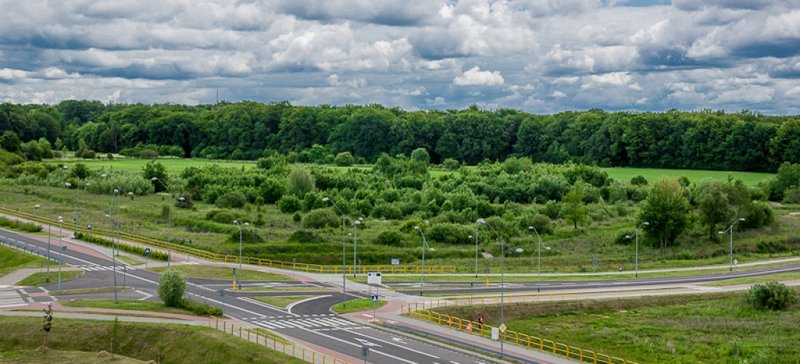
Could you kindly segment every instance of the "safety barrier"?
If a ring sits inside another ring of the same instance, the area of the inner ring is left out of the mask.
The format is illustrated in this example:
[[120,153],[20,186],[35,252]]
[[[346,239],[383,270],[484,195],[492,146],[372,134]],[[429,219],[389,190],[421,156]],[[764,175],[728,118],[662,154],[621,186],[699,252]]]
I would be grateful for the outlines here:
[[[126,241],[157,248],[164,253],[170,250],[176,253],[188,254],[208,260],[229,263],[239,263],[239,257],[235,255],[226,255],[214,253],[199,249],[146,237],[125,232],[95,228],[90,229],[70,223],[61,223],[36,215],[6,208],[0,206],[0,213],[17,216],[24,219],[87,234],[101,235],[109,238],[116,237]],[[366,265],[355,267],[349,266],[344,268],[337,265],[325,265],[291,262],[245,256],[241,258],[243,264],[248,264],[314,273],[365,273],[375,271],[385,273],[421,273],[422,269],[418,266],[382,265]],[[424,273],[456,273],[456,266],[429,266],[424,269]]]
[[330,355],[322,353],[303,347],[299,347],[294,343],[260,329],[251,330],[242,326],[236,326],[231,322],[223,320],[221,324],[219,318],[209,318],[209,326],[227,333],[276,351],[298,358],[308,363],[317,364],[347,364],[349,363]]
[[[511,343],[539,351],[588,363],[599,364],[638,364],[635,362],[558,342],[509,330],[499,334],[498,339],[507,343]],[[419,304],[410,304],[401,309],[402,314],[422,320],[450,327],[459,331],[488,338],[492,338],[492,326],[426,309],[411,310],[413,306],[419,308]],[[446,307],[446,301],[442,301],[437,307]]]

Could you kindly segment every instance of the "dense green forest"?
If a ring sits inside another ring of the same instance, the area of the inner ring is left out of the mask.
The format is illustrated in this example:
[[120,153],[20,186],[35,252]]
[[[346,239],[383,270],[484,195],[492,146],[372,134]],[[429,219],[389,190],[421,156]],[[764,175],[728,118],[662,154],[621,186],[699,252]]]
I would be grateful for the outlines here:
[[94,157],[96,153],[115,153],[146,158],[165,155],[219,159],[255,159],[277,153],[287,155],[290,162],[332,163],[338,153],[348,152],[358,162],[375,162],[383,152],[389,155],[408,155],[417,148],[425,148],[432,163],[452,162],[475,164],[485,161],[502,161],[510,157],[528,157],[537,162],[560,163],[568,161],[603,166],[621,166],[775,172],[782,162],[800,163],[800,119],[796,116],[767,116],[745,111],[731,114],[718,111],[671,111],[660,113],[586,111],[539,115],[509,109],[483,110],[476,107],[449,111],[408,111],[376,105],[314,106],[293,106],[286,102],[266,104],[248,102],[193,106],[179,105],[105,105],[97,101],[68,100],[56,105],[19,105],[7,103],[0,105],[0,142],[4,149],[22,154],[34,160],[63,149],[79,151],[78,156]]

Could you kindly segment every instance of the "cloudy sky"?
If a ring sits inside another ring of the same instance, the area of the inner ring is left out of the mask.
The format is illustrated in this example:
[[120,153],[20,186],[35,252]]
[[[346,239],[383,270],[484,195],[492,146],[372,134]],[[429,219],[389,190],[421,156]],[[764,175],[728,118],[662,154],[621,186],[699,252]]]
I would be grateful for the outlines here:
[[96,99],[105,102],[211,103],[220,100],[290,101],[299,105],[379,103],[408,109],[453,109],[475,104],[487,108],[509,107],[537,113],[600,108],[611,110],[724,109],[732,112],[747,109],[769,114],[800,114],[800,0],[497,0],[335,0],[313,1],[279,0],[24,0],[0,0],[0,100],[19,103],[56,103],[65,99]]

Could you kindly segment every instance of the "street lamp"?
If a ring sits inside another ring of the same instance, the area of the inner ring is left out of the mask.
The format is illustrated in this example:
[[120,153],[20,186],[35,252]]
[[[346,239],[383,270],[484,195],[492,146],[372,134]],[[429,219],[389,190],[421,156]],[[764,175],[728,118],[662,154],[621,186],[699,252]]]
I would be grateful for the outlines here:
[[[483,218],[478,218],[475,224],[485,224],[497,236],[501,243],[501,299],[500,316],[501,326],[504,327],[505,326],[504,319],[504,259],[505,243],[497,231]],[[504,341],[505,337],[503,332],[503,336],[500,340],[500,356],[503,357],[504,353]],[[517,248],[517,252],[522,252],[522,249]]]
[[363,223],[362,219],[358,217],[353,223],[354,248],[353,251],[354,251],[353,264],[353,275],[354,279],[356,277],[356,273],[358,266],[356,263],[357,255],[357,227]]
[[[62,230],[63,220],[62,216],[58,216],[59,226],[59,252],[63,252],[62,235]],[[61,269],[62,265],[60,259],[59,263],[58,282],[58,291],[61,291]]]
[[422,295],[422,289],[424,280],[425,264],[425,251],[428,250],[434,251],[434,249],[429,246],[427,242],[426,236],[424,234],[422,230],[419,226],[415,226],[415,228],[420,234],[423,240],[422,253],[421,273],[420,278],[420,295]]
[[[239,270],[237,271],[237,275],[236,277],[238,284],[239,289],[241,289],[241,278],[240,278],[242,267],[242,231],[241,226],[238,220],[234,220],[233,223],[236,224],[239,230],[239,241],[240,245],[239,254]],[[245,227],[246,226],[250,226],[248,222],[244,222]]]
[[[114,299],[116,303],[118,299],[117,287],[116,268],[116,256],[114,244],[112,239],[112,255],[113,273],[114,295]],[[115,188],[112,192],[112,198],[108,214],[105,216],[109,218],[111,224],[112,232],[114,228],[113,211],[113,206],[115,197],[120,193],[120,190]],[[117,240],[117,244],[119,243]],[[119,233],[118,238],[119,240]]]
[[346,301],[346,247],[345,226],[345,222],[346,216],[344,213],[333,200],[326,196],[322,200],[330,203],[336,208],[342,217],[342,289],[342,295],[343,302]]
[[635,278],[638,278],[638,262],[639,250],[638,245],[639,239],[639,231],[642,226],[649,226],[650,222],[644,221],[636,228],[635,257]]
[[[474,264],[475,274],[475,278],[479,277],[478,276],[478,247],[479,237],[478,233],[479,231],[476,225],[475,237],[474,235],[475,241],[475,260]],[[473,236],[469,236],[470,239]]]
[[[168,205],[168,255],[167,259],[168,267],[170,266],[171,256],[171,240],[172,236],[171,213],[171,201]],[[151,180],[153,182],[157,182],[162,185],[172,199],[172,194],[166,185],[157,177],[152,177]]]
[[[47,256],[47,274],[49,278],[50,266],[50,261],[51,257],[50,256],[51,236],[51,226],[52,224],[48,218],[48,235]],[[35,204],[33,208],[37,209],[41,208],[41,204]]]
[[534,226],[528,226],[529,231],[533,231],[536,235],[538,239],[537,249],[538,253],[537,266],[537,286],[541,284],[541,249],[543,246],[546,250],[550,250],[551,248],[547,246],[544,246],[541,238],[537,230]]
[[[730,245],[729,249],[730,267],[730,271],[734,270],[733,269],[733,228],[737,223],[745,221],[745,218],[739,217],[730,224],[726,230],[730,232]],[[719,231],[718,233],[719,235],[723,235],[726,231]]]

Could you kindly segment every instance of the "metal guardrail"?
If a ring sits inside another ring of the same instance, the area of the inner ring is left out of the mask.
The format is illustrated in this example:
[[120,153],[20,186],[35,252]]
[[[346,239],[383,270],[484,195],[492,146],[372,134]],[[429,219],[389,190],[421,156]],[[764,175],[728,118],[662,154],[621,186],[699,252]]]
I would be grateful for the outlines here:
[[[107,237],[118,237],[127,241],[157,248],[165,253],[169,250],[179,253],[188,254],[209,260],[230,263],[239,263],[239,257],[235,255],[227,255],[214,253],[199,249],[177,244],[169,244],[164,241],[124,232],[120,232],[98,228],[94,228],[90,230],[85,227],[67,223],[61,223],[36,215],[6,208],[0,206],[0,213],[17,216],[29,220],[87,234],[101,235]],[[313,273],[360,273],[364,274],[368,272],[377,271],[384,273],[422,273],[421,267],[417,266],[383,265],[366,265],[355,268],[351,267],[343,268],[337,265],[324,265],[292,262],[244,256],[241,260],[243,264],[257,265]],[[456,266],[429,266],[424,269],[424,273],[456,273]]]
[[349,364],[347,362],[330,355],[322,353],[303,347],[299,347],[294,343],[274,335],[240,326],[236,327],[233,323],[229,323],[224,319],[221,326],[218,318],[214,318],[214,322],[212,326],[212,318],[209,318],[209,326],[227,333],[276,351],[298,358],[308,363],[317,364]]
[[[499,339],[507,343],[511,343],[535,350],[587,363],[600,364],[638,364],[635,362],[563,343],[509,330],[500,334]],[[456,330],[488,338],[492,337],[493,326],[441,313],[424,308],[426,303],[422,302],[423,309],[414,310],[413,307],[419,308],[419,304],[411,304],[401,307],[401,314],[441,325],[445,325]],[[438,307],[446,307],[445,304]]]

